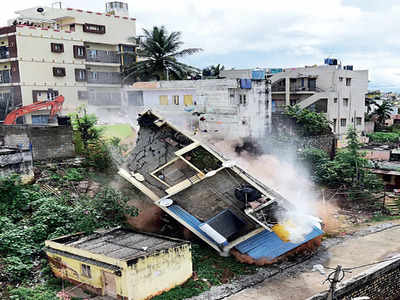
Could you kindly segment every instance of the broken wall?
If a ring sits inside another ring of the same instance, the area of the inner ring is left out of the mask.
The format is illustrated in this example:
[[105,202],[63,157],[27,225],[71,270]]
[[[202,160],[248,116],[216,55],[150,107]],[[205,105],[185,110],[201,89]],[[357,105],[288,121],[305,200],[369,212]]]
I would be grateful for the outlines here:
[[5,177],[9,176],[13,174],[26,175],[32,175],[33,173],[32,153],[28,150],[20,150],[14,149],[0,148],[0,177]]
[[[335,299],[349,300],[359,297],[369,297],[370,300],[377,299],[394,300],[400,298],[400,258],[376,266],[339,286],[335,294],[336,298]],[[324,300],[328,298],[328,294],[325,292],[307,299],[308,300]]]
[[72,127],[68,126],[45,126],[23,125],[0,125],[0,145],[14,148],[25,149],[31,149],[33,158],[35,160],[45,160],[69,158],[75,156],[75,148],[73,142],[73,134]]

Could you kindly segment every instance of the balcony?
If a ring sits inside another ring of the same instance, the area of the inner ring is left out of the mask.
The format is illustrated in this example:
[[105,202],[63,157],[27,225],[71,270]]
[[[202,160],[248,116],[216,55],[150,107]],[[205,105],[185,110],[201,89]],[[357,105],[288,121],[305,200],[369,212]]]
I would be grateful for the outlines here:
[[90,84],[121,84],[121,76],[119,72],[96,72],[91,71],[87,72],[87,82]]
[[120,64],[120,55],[115,51],[95,50],[87,50],[87,59],[86,57],[87,62],[102,63]]

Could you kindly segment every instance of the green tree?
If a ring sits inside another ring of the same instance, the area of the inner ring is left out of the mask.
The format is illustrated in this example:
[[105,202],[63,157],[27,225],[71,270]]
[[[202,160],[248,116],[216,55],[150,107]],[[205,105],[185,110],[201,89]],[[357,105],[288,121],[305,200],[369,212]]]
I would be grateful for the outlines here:
[[301,157],[310,167],[312,178],[315,182],[333,188],[339,188],[348,192],[348,194],[354,197],[369,197],[372,193],[382,191],[383,187],[382,181],[374,174],[370,170],[370,162],[365,158],[365,154],[360,151],[361,145],[358,139],[356,131],[352,128],[349,128],[347,134],[348,146],[338,152],[333,160],[330,160],[328,156],[318,149],[311,148],[302,152]]
[[379,128],[384,128],[385,126],[385,121],[390,118],[394,105],[393,103],[387,100],[386,100],[381,104],[374,104],[378,107],[377,108],[373,114],[377,115],[377,124]]
[[216,65],[214,65],[206,67],[202,72],[203,76],[208,77],[216,77],[218,78],[220,74],[220,72],[224,70],[225,69],[224,65],[218,64]]
[[164,26],[159,27],[155,26],[150,30],[143,29],[144,33],[144,38],[139,47],[137,54],[140,58],[140,60],[127,67],[124,71],[124,80],[150,80],[155,79],[159,80],[172,79],[184,79],[190,74],[199,72],[200,71],[196,68],[178,61],[178,58],[188,55],[192,55],[203,50],[199,48],[194,48],[180,49],[183,44],[181,40],[181,32],[173,32],[169,33]]
[[288,106],[286,109],[286,113],[291,119],[295,120],[298,127],[296,128],[299,135],[306,136],[311,136],[324,135],[332,133],[329,120],[321,113],[313,112],[307,109],[302,109],[297,105],[295,106]]

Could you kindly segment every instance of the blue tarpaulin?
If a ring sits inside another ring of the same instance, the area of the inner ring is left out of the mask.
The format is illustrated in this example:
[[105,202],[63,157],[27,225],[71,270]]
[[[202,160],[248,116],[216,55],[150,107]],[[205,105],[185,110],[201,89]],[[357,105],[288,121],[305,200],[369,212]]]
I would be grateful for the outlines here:
[[313,231],[308,234],[303,242],[299,243],[284,242],[273,232],[265,230],[258,234],[244,241],[236,246],[236,248],[240,253],[246,254],[255,259],[265,258],[271,260],[276,258],[286,253],[311,240],[323,234],[323,231],[316,227],[314,227]]
[[240,79],[240,88],[243,89],[250,89],[252,88],[252,84],[251,79]]

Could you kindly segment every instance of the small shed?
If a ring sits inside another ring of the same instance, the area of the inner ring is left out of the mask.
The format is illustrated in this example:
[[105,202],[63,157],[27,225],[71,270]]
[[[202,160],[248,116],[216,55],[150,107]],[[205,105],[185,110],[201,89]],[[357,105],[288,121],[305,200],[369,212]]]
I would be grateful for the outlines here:
[[48,257],[50,266],[55,276],[69,281],[95,294],[113,297],[117,299],[132,300],[148,299],[183,283],[192,276],[192,267],[191,246],[189,242],[147,233],[142,233],[120,228],[117,228],[105,231],[99,231],[89,235],[81,233],[69,235],[46,241],[45,251]]

